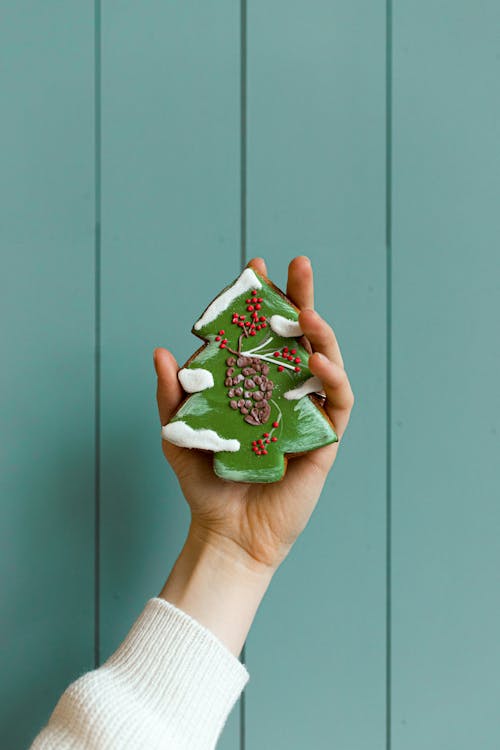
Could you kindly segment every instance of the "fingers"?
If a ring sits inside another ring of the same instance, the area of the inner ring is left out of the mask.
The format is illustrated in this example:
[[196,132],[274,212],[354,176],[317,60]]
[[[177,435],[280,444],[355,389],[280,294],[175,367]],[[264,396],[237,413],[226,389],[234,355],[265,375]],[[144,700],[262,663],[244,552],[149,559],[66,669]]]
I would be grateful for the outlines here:
[[352,389],[345,371],[342,355],[333,329],[313,309],[304,309],[299,315],[299,322],[304,334],[310,342],[315,352],[309,358],[309,370],[322,381],[327,398],[325,407],[334,425],[340,439],[347,426],[354,401]]
[[169,420],[172,414],[179,404],[182,398],[182,390],[177,377],[178,365],[173,355],[167,350],[163,348],[158,348],[154,350],[153,358],[158,380],[157,383],[157,401],[161,425],[165,425]]
[[253,269],[259,273],[267,278],[267,270],[265,262],[263,258],[257,257],[258,258],[253,258],[248,262],[247,266]]
[[[313,273],[310,261],[306,256],[299,256],[290,261],[288,272],[287,295],[294,303],[298,308],[309,307],[313,307],[314,303],[313,278]],[[267,276],[267,269],[264,259],[257,257],[250,260],[247,265],[262,275]]]
[[303,309],[299,315],[299,323],[304,334],[311,343],[313,350],[320,352],[325,355],[328,359],[334,362],[341,367],[344,367],[343,359],[341,353],[334,331],[318,313],[311,309]]
[[333,423],[338,436],[340,440],[347,426],[354,403],[354,397],[350,383],[345,370],[338,364],[330,360],[323,354],[316,352],[309,357],[308,366],[312,373],[322,381],[327,398],[325,408]]
[[305,256],[299,256],[290,261],[288,272],[287,295],[294,303],[299,308],[312,308],[314,304],[313,272],[310,260]]

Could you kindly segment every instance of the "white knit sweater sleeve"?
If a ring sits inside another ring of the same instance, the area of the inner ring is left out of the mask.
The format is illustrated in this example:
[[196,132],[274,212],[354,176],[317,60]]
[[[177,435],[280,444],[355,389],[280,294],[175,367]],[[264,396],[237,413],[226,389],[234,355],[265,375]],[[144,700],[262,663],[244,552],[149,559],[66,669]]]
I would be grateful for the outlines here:
[[210,750],[214,747],[230,712],[249,678],[247,669],[214,634],[184,612],[165,600],[155,598],[150,600],[124,640],[113,655],[99,668],[82,676],[69,686],[61,697],[47,725],[35,739],[31,750],[143,750]]

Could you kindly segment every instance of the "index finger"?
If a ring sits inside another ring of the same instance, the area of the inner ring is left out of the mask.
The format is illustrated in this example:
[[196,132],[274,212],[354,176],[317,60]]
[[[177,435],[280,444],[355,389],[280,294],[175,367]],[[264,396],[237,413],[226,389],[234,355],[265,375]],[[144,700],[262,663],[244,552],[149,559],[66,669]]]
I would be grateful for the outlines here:
[[178,406],[182,398],[182,390],[177,375],[178,369],[178,365],[173,355],[168,350],[159,347],[154,350],[154,364],[157,375],[157,400],[160,419],[162,427],[167,423]]
[[347,426],[354,403],[354,396],[346,371],[338,364],[331,361],[322,353],[316,352],[309,357],[308,365],[312,373],[321,380],[327,397],[325,408],[333,423],[338,436],[340,440]]
[[299,309],[314,307],[314,295],[313,272],[310,260],[305,256],[299,256],[290,261],[288,272],[287,295]]

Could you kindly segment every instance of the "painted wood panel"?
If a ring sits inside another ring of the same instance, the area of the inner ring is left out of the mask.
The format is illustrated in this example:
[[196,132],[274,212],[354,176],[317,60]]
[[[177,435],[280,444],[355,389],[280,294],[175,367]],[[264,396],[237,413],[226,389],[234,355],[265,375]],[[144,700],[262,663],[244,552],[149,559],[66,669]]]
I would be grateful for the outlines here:
[[[337,465],[306,532],[272,584],[247,642],[246,657],[251,676],[246,699],[244,748],[322,748],[419,750],[424,746],[458,750],[497,748],[500,653],[498,459],[500,358],[497,352],[499,281],[497,201],[500,189],[497,3],[394,4],[392,78],[392,404],[391,734],[386,738],[385,630],[386,492],[385,6],[369,3],[254,1],[248,4],[245,40],[247,53],[247,256],[265,255],[272,279],[284,286],[287,260],[300,253],[309,254],[317,271],[317,307],[336,328],[358,402]],[[94,644],[94,91],[94,20],[92,4],[19,1],[3,10],[0,31],[3,157],[0,178],[2,241],[1,318],[10,322],[3,330],[1,491],[2,643],[7,643],[2,666],[10,681],[0,688],[0,732],[5,750],[28,746],[69,681],[93,666]],[[153,347],[164,344],[183,362],[198,345],[188,332],[203,307],[240,268],[240,5],[117,1],[102,8],[102,130],[100,298],[99,482],[100,522],[100,654],[103,661],[125,634],[147,598],[159,590],[183,542],[188,525],[188,509],[162,456],[154,396]],[[239,709],[235,707],[218,750],[240,749]]]
[[66,684],[93,665],[94,413],[93,408],[94,330],[93,15],[90,5],[73,1],[63,3],[20,0],[2,7],[0,30],[0,88],[2,99],[2,162],[0,178],[2,362],[0,396],[1,428],[1,482],[0,527],[2,679],[0,683],[0,732],[2,749],[13,750],[27,746],[46,720]]
[[500,293],[499,219],[500,163],[498,144],[500,117],[498,33],[500,14],[499,4],[488,0],[474,5],[447,1],[437,5],[427,2],[394,4],[394,170],[393,437],[393,746],[399,750],[427,747],[458,750],[499,748],[500,632],[500,483],[498,469],[500,422],[498,320]]
[[[240,249],[239,162],[239,7],[229,0],[214,5],[202,2],[172,3],[149,0],[145,3],[119,2],[104,4],[102,23],[102,379],[101,532],[101,653],[103,658],[116,646],[149,596],[157,594],[184,541],[188,523],[188,509],[161,451],[160,427],[156,411],[152,352],[156,345],[168,346],[182,363],[200,344],[189,330],[206,305],[239,270]],[[236,706],[219,747],[235,749],[239,736],[239,714]]]
[[316,270],[317,309],[334,324],[357,398],[350,427],[340,450],[338,462],[306,531],[273,582],[248,639],[247,658],[252,678],[247,691],[247,749],[270,747],[379,749],[385,747],[385,502],[385,150],[385,15],[381,4],[326,2],[255,2],[248,8],[248,255],[262,254],[268,259],[271,278],[284,285],[287,261],[297,254],[308,254]]

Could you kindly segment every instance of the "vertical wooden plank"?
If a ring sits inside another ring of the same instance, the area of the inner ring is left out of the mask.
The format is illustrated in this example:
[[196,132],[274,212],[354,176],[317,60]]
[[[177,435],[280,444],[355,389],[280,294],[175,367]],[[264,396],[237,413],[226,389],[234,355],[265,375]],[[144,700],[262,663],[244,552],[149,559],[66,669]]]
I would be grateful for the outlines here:
[[385,18],[383,5],[364,2],[256,2],[249,4],[248,35],[248,213],[249,255],[262,254],[268,258],[271,277],[284,284],[287,261],[296,254],[309,254],[317,273],[317,309],[334,324],[358,401],[335,468],[309,526],[273,582],[248,641],[247,656],[251,677],[247,699],[248,750],[266,747],[379,749],[385,747],[385,163],[384,159],[385,97]]
[[500,263],[498,198],[500,191],[498,53],[499,4],[489,0],[474,5],[447,1],[438,5],[427,2],[394,4],[394,335],[393,582],[393,747],[398,750],[428,747],[468,750],[472,747],[491,749],[499,747],[498,699],[500,688],[500,601],[498,596],[500,580],[500,483],[498,469],[500,420],[498,322]]
[[[101,586],[102,659],[115,647],[149,596],[157,594],[184,541],[188,523],[187,506],[161,453],[160,427],[156,411],[152,353],[155,346],[164,345],[172,349],[181,364],[200,344],[189,332],[204,307],[239,270],[239,8],[229,0],[213,5],[201,1],[168,3],[152,0],[139,4],[123,0],[103,5],[102,154],[102,347]],[[219,747],[236,748],[239,737],[238,714],[234,711]]]
[[2,587],[1,641],[3,678],[0,690],[0,730],[2,749],[11,750],[28,746],[45,721],[67,683],[93,664],[93,541],[94,537],[93,452],[94,237],[93,232],[93,14],[90,5],[73,0],[65,3],[21,0],[2,6],[0,29],[0,88],[2,99],[2,163],[0,178],[2,364],[0,372],[1,451],[0,556]]

